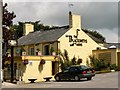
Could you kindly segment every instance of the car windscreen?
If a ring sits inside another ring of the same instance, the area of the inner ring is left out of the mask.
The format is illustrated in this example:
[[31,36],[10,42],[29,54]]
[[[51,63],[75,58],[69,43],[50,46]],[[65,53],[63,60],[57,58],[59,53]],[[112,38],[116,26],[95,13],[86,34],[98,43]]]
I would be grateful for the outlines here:
[[69,70],[70,68],[71,67],[67,67],[63,70],[66,71],[64,70]]
[[91,69],[89,67],[82,65],[78,67],[80,68],[78,69],[82,70]]
[[70,68],[71,67],[68,67],[66,68],[61,72],[68,72]]

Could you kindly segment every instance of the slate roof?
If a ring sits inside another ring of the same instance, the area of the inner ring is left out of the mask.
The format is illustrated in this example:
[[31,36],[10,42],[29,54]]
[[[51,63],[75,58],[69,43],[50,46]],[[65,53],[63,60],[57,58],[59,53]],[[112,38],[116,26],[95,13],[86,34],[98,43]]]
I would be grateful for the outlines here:
[[34,44],[46,42],[50,42],[57,41],[63,34],[69,30],[70,29],[66,29],[62,28],[63,29],[57,29],[45,31],[38,31],[27,34],[29,35],[23,36],[22,37],[18,39],[18,45],[25,45]]
[[106,43],[105,46],[106,48],[110,48],[111,46],[115,46],[116,48],[120,48],[120,43]]
[[[20,46],[21,45],[25,45],[36,44],[46,42],[52,42],[56,41],[65,33],[70,29],[68,28],[61,28],[52,30],[44,31],[38,31],[27,34],[29,35],[23,36],[22,37],[18,39],[18,45]],[[95,37],[88,33],[85,33],[90,37],[97,43],[103,43],[103,41],[98,39],[98,38]]]
[[103,41],[95,37],[88,33],[85,33],[90,37],[97,43],[105,43]]

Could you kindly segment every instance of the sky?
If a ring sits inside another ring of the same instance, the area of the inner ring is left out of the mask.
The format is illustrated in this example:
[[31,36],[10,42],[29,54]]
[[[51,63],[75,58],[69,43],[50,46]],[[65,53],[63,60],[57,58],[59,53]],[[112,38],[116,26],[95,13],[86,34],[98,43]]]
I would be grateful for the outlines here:
[[[93,1],[89,2],[88,1],[84,2],[65,2],[47,2],[37,1],[31,2],[23,0],[21,0],[21,2],[16,1],[18,0],[13,0],[13,2],[10,2],[7,0],[2,1],[5,3],[6,1],[8,4],[8,10],[10,11],[14,11],[17,17],[13,20],[15,25],[18,21],[24,22],[27,21],[36,21],[40,20],[43,24],[52,26],[55,25],[61,26],[64,25],[68,25],[69,21],[68,20],[68,14],[69,10],[73,12],[72,13],[80,15],[82,19],[82,28],[91,30],[95,30],[102,34],[106,39],[106,41],[110,43],[114,43],[118,42],[118,3],[116,2],[97,2]],[[73,6],[69,7],[69,4],[73,4]]]

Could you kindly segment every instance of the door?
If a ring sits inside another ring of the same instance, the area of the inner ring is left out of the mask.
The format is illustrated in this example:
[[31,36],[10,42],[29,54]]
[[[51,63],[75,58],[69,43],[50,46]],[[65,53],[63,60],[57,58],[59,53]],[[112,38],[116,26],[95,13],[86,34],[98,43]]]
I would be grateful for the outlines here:
[[118,52],[117,54],[118,66],[119,71],[120,69],[120,52]]
[[66,79],[74,79],[75,74],[77,73],[77,69],[75,67],[71,67],[71,68],[68,69],[70,70],[65,70],[64,73],[63,78]]
[[64,70],[61,76],[62,79],[69,79],[69,69],[65,69],[67,70]]
[[74,77],[77,73],[77,70],[79,70],[75,67],[71,67],[69,73],[69,77],[70,79],[74,79]]

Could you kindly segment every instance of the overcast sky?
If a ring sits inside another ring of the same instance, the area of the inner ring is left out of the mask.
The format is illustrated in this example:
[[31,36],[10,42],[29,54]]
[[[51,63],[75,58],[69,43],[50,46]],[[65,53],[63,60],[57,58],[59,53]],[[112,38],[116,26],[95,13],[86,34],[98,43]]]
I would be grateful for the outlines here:
[[[59,25],[59,26],[63,25],[67,25],[68,23],[68,12],[70,9],[73,13],[81,15],[82,19],[82,28],[93,30],[95,30],[99,32],[105,37],[107,42],[118,42],[118,3],[116,2],[70,2],[74,5],[70,7],[68,7],[68,2],[8,2],[8,7],[9,11],[14,11],[17,17],[14,19],[14,23],[16,23],[19,21],[35,21],[40,20],[41,22],[42,23],[46,25]],[[6,2],[8,1],[3,1]]]

